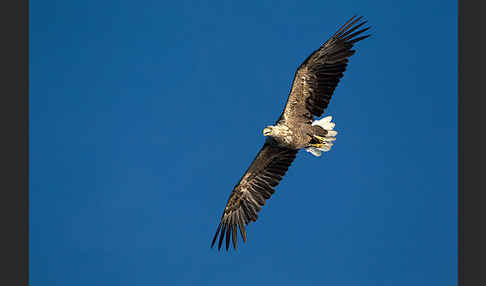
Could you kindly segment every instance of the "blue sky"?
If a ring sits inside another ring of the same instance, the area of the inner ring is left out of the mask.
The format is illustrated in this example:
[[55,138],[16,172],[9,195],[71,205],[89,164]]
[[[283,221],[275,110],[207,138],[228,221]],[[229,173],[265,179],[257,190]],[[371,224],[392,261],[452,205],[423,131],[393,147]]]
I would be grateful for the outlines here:
[[[457,1],[275,1],[213,1],[209,4],[193,1],[30,1],[30,285],[249,285],[456,285],[457,249]],[[301,151],[273,196],[264,207],[257,222],[248,226],[248,242],[229,254],[208,248],[229,194],[263,144],[262,128],[275,122],[283,108],[296,67],[354,13],[367,17],[374,35],[359,44],[325,114],[333,115],[339,134],[334,148],[319,159]]]

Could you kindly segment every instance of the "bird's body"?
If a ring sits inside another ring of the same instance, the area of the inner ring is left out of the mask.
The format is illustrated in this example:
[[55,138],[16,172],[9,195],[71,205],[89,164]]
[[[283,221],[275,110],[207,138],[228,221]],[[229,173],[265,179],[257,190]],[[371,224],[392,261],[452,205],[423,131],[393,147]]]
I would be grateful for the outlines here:
[[273,143],[279,146],[297,150],[310,147],[320,141],[315,136],[324,137],[331,135],[330,138],[337,133],[328,131],[332,131],[332,129],[327,130],[323,127],[319,125],[315,125],[299,123],[293,124],[286,124],[285,122],[281,122],[271,127],[271,132],[266,142]]
[[328,105],[332,95],[347,66],[348,60],[355,52],[352,48],[355,43],[370,35],[355,37],[370,28],[366,28],[355,31],[367,22],[358,23],[362,17],[357,18],[353,17],[345,24],[327,41],[320,48],[314,52],[300,65],[295,74],[290,93],[284,110],[274,126],[268,126],[263,131],[263,135],[267,137],[263,146],[246,172],[234,188],[228,200],[211,246],[214,246],[219,234],[218,250],[222,247],[223,240],[226,235],[226,249],[228,250],[231,238],[235,249],[237,245],[237,234],[238,228],[245,243],[246,241],[246,226],[252,221],[256,221],[261,208],[274,192],[274,187],[277,186],[301,148],[316,156],[321,156],[322,152],[329,151],[337,134],[330,115],[319,120],[313,120],[320,116]]

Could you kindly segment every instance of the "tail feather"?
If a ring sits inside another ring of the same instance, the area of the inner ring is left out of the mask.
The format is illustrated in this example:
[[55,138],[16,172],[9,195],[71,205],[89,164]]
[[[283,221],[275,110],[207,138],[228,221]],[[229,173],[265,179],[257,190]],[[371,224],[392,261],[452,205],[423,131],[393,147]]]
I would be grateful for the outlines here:
[[321,150],[317,148],[312,146],[313,147],[306,147],[305,150],[313,155],[317,157],[320,157],[322,154],[322,150]]
[[323,118],[318,120],[313,121],[311,125],[313,125],[311,126],[317,125],[328,131],[333,130],[334,126],[335,128],[335,123],[330,121],[332,120],[332,116],[327,116]]
[[335,136],[336,136],[338,132],[332,129],[335,127],[335,123],[331,121],[333,116],[327,116],[323,118],[312,122],[311,126],[317,125],[326,130],[327,132],[325,137],[319,139],[321,143],[319,147],[313,146],[306,147],[305,150],[310,153],[317,157],[321,156],[322,152],[326,152],[330,151],[330,150],[333,145],[332,141],[336,140]]

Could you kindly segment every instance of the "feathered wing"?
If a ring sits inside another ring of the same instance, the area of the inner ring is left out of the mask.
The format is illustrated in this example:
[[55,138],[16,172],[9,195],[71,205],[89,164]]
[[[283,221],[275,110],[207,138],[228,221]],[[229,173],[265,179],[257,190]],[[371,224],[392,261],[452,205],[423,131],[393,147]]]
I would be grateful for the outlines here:
[[[326,42],[317,50],[310,55],[297,69],[289,96],[284,111],[278,120],[305,122],[311,123],[315,116],[321,116],[327,106],[334,91],[347,66],[349,57],[354,54],[353,45],[370,35],[359,36],[369,28],[357,30],[367,22],[358,23],[362,18],[353,17],[345,24]],[[295,158],[298,151],[296,150],[279,147],[267,141],[239,182],[234,188],[228,200],[212,242],[211,247],[215,245],[219,235],[218,250],[220,250],[225,239],[226,251],[230,248],[230,239],[234,248],[237,248],[237,234],[239,230],[244,242],[246,242],[246,226],[252,221],[256,221],[261,208],[274,192],[274,187],[277,186]]]
[[283,112],[279,119],[287,122],[298,121],[311,123],[315,116],[320,117],[327,107],[329,103],[334,91],[345,71],[350,57],[356,52],[352,49],[354,44],[370,36],[361,34],[369,29],[369,27],[360,29],[367,21],[359,22],[363,17],[352,17],[327,41],[317,50],[315,51],[300,65],[295,74],[290,94]]
[[237,236],[238,228],[244,242],[246,242],[246,226],[252,221],[256,221],[261,208],[274,192],[274,187],[277,186],[284,175],[295,158],[298,151],[296,150],[279,147],[270,143],[267,141],[261,149],[248,169],[239,182],[234,188],[229,198],[225,208],[219,225],[212,241],[211,247],[213,247],[219,235],[218,251],[220,250],[225,236],[226,236],[226,250],[229,249],[231,239],[235,250],[237,247]]

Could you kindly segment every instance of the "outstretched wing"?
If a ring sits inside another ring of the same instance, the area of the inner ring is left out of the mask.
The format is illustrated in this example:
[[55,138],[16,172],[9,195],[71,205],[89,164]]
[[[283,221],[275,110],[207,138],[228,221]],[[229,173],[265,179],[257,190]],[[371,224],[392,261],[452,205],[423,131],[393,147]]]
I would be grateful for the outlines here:
[[274,187],[277,186],[284,175],[295,158],[298,151],[296,150],[279,147],[270,143],[268,139],[246,172],[238,183],[234,188],[229,198],[225,208],[220,222],[212,242],[211,247],[213,247],[220,233],[219,239],[218,250],[220,250],[223,242],[224,237],[226,234],[226,250],[228,250],[231,237],[235,250],[237,247],[237,233],[239,228],[242,239],[246,243],[246,231],[245,227],[252,221],[256,221],[261,207],[265,204],[265,200],[269,199],[274,192]]
[[327,107],[334,91],[345,71],[350,57],[356,52],[352,48],[355,43],[370,36],[371,35],[359,35],[370,28],[369,27],[356,31],[366,23],[366,21],[360,22],[363,17],[355,18],[355,15],[345,24],[327,41],[317,50],[315,51],[300,65],[295,74],[290,94],[283,112],[278,121],[293,122],[306,122],[311,123],[315,116],[319,117]]

